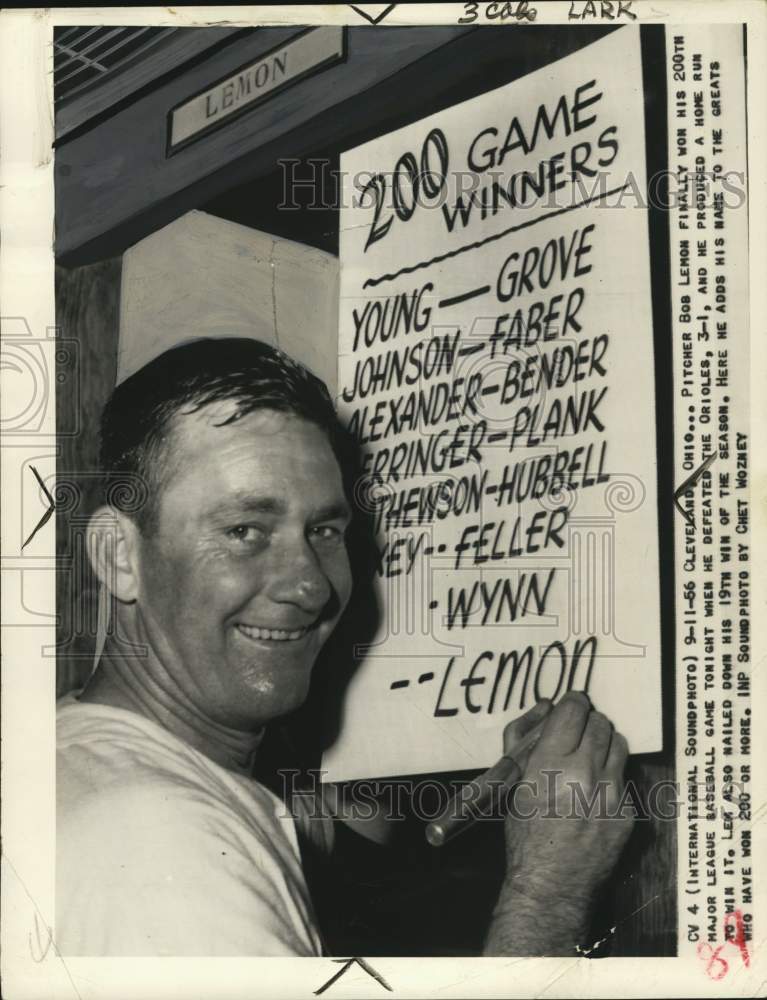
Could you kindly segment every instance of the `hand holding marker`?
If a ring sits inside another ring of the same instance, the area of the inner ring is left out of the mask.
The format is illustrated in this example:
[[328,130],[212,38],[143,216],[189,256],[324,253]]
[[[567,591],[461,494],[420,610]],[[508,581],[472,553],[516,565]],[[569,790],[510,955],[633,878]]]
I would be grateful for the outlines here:
[[478,819],[489,815],[488,811],[502,786],[509,790],[521,779],[529,754],[539,739],[552,705],[549,700],[541,700],[523,716],[507,726],[504,732],[505,753],[496,764],[472,781],[463,786],[439,817],[427,825],[425,832],[426,839],[433,847],[441,846],[469,827]]

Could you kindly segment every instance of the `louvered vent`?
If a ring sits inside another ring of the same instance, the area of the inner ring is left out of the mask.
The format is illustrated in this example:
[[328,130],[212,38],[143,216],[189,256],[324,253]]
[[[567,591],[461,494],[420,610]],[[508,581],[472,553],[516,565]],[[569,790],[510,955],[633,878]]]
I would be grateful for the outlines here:
[[129,27],[90,26],[55,29],[54,35],[54,68],[55,100],[58,105],[68,98],[91,87],[117,70],[123,68],[175,33],[177,29],[172,28],[143,26]]

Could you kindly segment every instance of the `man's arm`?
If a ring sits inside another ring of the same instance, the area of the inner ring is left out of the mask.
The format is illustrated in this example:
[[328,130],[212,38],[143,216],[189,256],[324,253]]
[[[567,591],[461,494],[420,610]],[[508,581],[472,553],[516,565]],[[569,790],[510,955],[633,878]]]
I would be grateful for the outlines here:
[[[594,897],[602,882],[609,876],[632,829],[633,820],[614,817],[622,793],[627,744],[603,714],[593,711],[586,695],[571,691],[553,708],[544,700],[505,729],[504,748],[511,756],[518,741],[548,714],[541,737],[526,759],[517,759],[525,774],[515,790],[512,811],[506,821],[506,871],[483,952],[488,956],[577,955],[577,946],[585,944]],[[388,844],[394,825],[386,819],[385,810],[371,809],[369,818],[355,818],[337,785],[322,786],[327,811],[376,844]]]
[[[633,820],[614,816],[621,797],[627,745],[605,716],[592,710],[587,696],[573,692],[566,694],[548,716],[540,740],[531,753],[522,780],[515,790],[512,809],[506,821],[506,872],[483,952],[488,956],[573,956],[585,941],[594,896],[601,883],[609,876],[632,829]],[[588,807],[596,793],[596,805]]]

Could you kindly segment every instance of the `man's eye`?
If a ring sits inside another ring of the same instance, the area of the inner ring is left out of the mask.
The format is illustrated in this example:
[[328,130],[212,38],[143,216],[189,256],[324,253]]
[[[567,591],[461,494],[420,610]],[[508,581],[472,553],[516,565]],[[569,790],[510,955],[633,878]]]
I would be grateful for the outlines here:
[[262,537],[263,533],[260,528],[254,525],[238,525],[227,530],[226,534],[228,538],[236,542],[246,543],[252,543],[258,541]]
[[338,526],[330,525],[321,525],[312,529],[313,535],[323,541],[338,541],[343,540],[345,534],[344,529]]

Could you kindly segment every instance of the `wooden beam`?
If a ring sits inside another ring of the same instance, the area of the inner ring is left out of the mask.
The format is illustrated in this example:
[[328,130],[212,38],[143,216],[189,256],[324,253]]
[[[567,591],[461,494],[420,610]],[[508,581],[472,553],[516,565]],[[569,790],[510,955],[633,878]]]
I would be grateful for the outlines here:
[[387,80],[389,100],[397,100],[399,71],[467,32],[463,28],[430,28],[359,29],[350,33],[348,61],[310,76],[226,126],[201,138],[173,156],[166,155],[168,112],[180,102],[304,30],[300,28],[262,30],[236,40],[200,64],[163,84],[104,122],[56,148],[56,251],[61,264],[81,263],[118,252],[177,215],[204,202],[230,185],[275,169],[278,155],[300,155],[299,151],[340,137],[367,114],[364,99],[358,102],[353,120],[328,113],[350,98],[356,98]]
[[92,127],[107,114],[116,112],[117,108],[136,98],[150,86],[157,86],[162,79],[172,74],[177,74],[188,65],[230,41],[244,30],[237,28],[181,28],[124,67],[118,68],[80,94],[67,99],[56,109],[55,130],[57,144],[84,127]]

